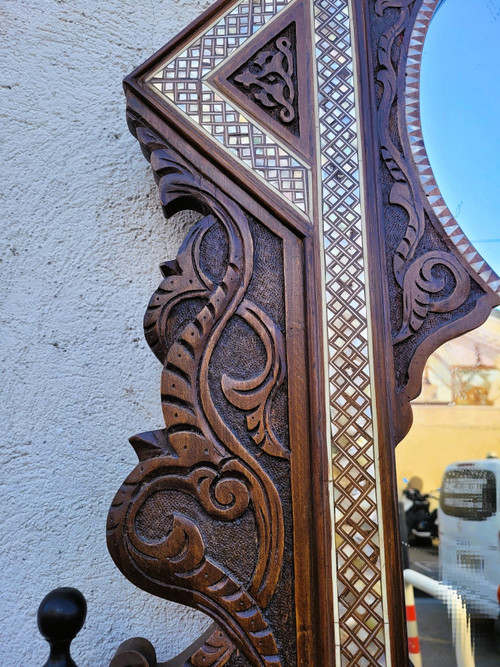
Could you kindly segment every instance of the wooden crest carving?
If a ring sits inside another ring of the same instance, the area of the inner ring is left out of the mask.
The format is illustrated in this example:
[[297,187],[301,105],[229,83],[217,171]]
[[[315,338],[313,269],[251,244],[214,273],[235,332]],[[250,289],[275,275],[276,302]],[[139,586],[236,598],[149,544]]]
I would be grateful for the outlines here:
[[292,123],[298,115],[296,107],[296,85],[293,80],[296,75],[296,42],[294,26],[292,23],[288,28],[289,37],[284,31],[277,36],[255,55],[228,79],[234,85],[240,89],[246,90],[251,98],[265,108],[276,110],[280,122],[287,124]]
[[400,411],[399,425],[401,438],[411,424],[407,403],[420,393],[422,372],[427,358],[442,343],[482,323],[498,301],[498,279],[469,243],[442,199],[427,158],[421,130],[419,107],[419,86],[420,62],[427,28],[439,3],[435,0],[414,3],[398,0],[379,0],[370,6],[369,12],[373,27],[371,41],[376,54],[372,75],[376,92],[376,117],[381,164],[379,174],[384,210],[386,255],[391,264],[391,270],[387,272],[394,357],[395,389]]
[[[205,216],[191,229],[175,259],[161,265],[163,279],[151,299],[144,320],[145,338],[162,365],[161,396],[165,429],[140,434],[130,439],[140,461],[115,497],[108,518],[108,546],[117,566],[137,585],[157,595],[189,604],[212,616],[218,623],[200,656],[191,658],[192,664],[226,664],[237,649],[253,664],[294,664],[313,647],[299,646],[295,636],[296,573],[309,564],[308,548],[294,566],[290,551],[299,530],[305,538],[311,529],[304,520],[312,521],[311,484],[307,483],[309,453],[305,442],[297,444],[294,471],[290,464],[290,440],[306,428],[308,411],[297,391],[289,388],[290,376],[302,384],[307,373],[305,340],[296,323],[304,320],[300,266],[304,261],[301,239],[265,215],[256,216],[201,175],[179,152],[136,114],[129,111],[128,121],[155,173],[165,214],[169,216],[183,208],[197,209]],[[292,489],[305,499],[305,506],[292,507]],[[295,278],[285,274],[285,265],[293,258]],[[298,416],[289,419],[293,402]],[[310,599],[312,590],[301,593]]]
[[165,427],[130,438],[140,461],[115,496],[108,518],[108,546],[117,566],[132,582],[150,593],[200,609],[214,619],[214,627],[177,663],[188,665],[262,665],[407,664],[393,449],[412,423],[409,401],[418,394],[424,361],[439,344],[482,323],[498,299],[499,278],[477,256],[442,201],[425,153],[419,122],[418,89],[420,57],[427,28],[438,0],[261,0],[218,1],[203,17],[126,79],[128,123],[152,167],[166,218],[183,209],[195,209],[202,216],[187,235],[175,259],[161,264],[161,281],[147,308],[144,323],[146,340],[161,364],[161,400]]

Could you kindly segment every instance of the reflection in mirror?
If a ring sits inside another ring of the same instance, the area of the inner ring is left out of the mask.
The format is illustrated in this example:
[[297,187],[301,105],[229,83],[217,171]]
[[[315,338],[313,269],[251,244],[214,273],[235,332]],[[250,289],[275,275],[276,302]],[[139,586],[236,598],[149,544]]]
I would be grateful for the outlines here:
[[420,114],[426,149],[437,183],[449,209],[478,251],[496,272],[500,272],[499,252],[500,248],[498,201],[500,193],[500,87],[498,83],[498,68],[500,61],[500,0],[445,0],[434,15],[426,37],[422,58],[420,85]]
[[[424,371],[421,395],[413,402],[414,423],[409,434],[397,447],[396,456],[403,548],[409,574],[405,577],[410,659],[417,665],[445,667],[459,665],[484,667],[500,665],[500,310],[495,310],[483,326],[442,346],[429,358]],[[496,273],[500,274],[500,243],[498,206],[500,162],[500,93],[497,83],[500,58],[500,0],[480,0],[471,8],[470,0],[450,0],[442,3],[427,33],[423,54],[420,87],[420,113],[427,154],[442,195],[463,230]]]
[[[499,664],[500,552],[500,312],[495,309],[483,326],[442,346],[429,359],[424,370],[422,392],[413,403],[414,423],[408,435],[397,447],[396,456],[401,515],[401,530],[409,568],[433,582],[441,582],[459,595],[468,613],[463,622],[470,623],[473,662],[458,663],[453,642],[452,622],[447,605],[434,597],[422,597],[419,581],[414,589],[419,642],[424,665],[452,666],[466,664],[480,667]],[[463,627],[461,640],[467,639],[469,628]]]

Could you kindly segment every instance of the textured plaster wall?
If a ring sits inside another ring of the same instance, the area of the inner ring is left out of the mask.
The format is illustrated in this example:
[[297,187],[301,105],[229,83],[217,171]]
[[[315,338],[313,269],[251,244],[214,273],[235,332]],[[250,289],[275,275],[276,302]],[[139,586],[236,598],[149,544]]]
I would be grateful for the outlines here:
[[134,588],[113,565],[105,546],[105,520],[112,496],[135,464],[135,455],[127,440],[130,435],[162,426],[159,398],[160,365],[146,346],[142,333],[142,316],[150,296],[159,281],[158,263],[174,256],[186,230],[186,220],[167,223],[161,215],[151,171],[126,127],[121,79],[205,9],[208,4],[199,0],[37,0],[3,0],[0,7],[1,117],[0,352],[2,379],[0,388],[2,509],[0,516],[2,666],[42,665],[48,656],[47,646],[36,630],[36,610],[43,596],[55,586],[78,586],[88,599],[88,619],[74,646],[73,655],[79,666],[107,665],[116,646],[127,637],[141,635],[153,640],[163,661],[185,647],[209,624],[207,618],[186,608],[157,599]]

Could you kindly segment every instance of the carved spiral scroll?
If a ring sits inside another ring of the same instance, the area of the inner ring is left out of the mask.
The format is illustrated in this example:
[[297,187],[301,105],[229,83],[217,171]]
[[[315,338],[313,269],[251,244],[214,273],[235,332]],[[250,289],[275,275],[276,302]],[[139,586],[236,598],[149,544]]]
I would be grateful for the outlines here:
[[[396,281],[403,292],[403,308],[401,329],[393,336],[393,345],[401,343],[419,330],[429,312],[441,313],[450,312],[460,307],[466,300],[470,291],[470,280],[467,272],[453,253],[444,250],[432,251],[419,255],[419,245],[426,231],[426,200],[410,156],[406,155],[403,142],[394,137],[391,121],[395,103],[402,103],[398,97],[399,75],[404,73],[404,68],[398,69],[398,62],[394,57],[394,50],[401,47],[405,32],[409,28],[413,3],[408,0],[377,0],[374,11],[381,17],[387,9],[400,9],[399,15],[379,39],[377,52],[380,68],[377,74],[377,80],[382,88],[378,109],[378,121],[381,156],[393,180],[389,195],[389,203],[403,208],[408,216],[405,232],[393,255],[393,270]],[[445,297],[435,300],[430,296],[444,290],[445,280],[433,278],[433,269],[439,265],[446,268],[455,284]]]
[[261,446],[262,450],[271,455],[289,459],[289,453],[278,439],[273,430],[271,416],[272,399],[282,384],[286,373],[284,355],[284,347],[282,334],[272,321],[264,312],[245,300],[236,312],[257,332],[265,346],[267,357],[267,363],[261,374],[257,375],[252,381],[242,381],[231,379],[225,374],[222,378],[222,388],[225,395],[232,404],[245,411],[251,411],[247,418],[247,425],[254,441]]
[[[242,318],[261,339],[267,358],[264,368],[251,380],[233,379],[224,373],[220,386],[228,402],[245,413],[249,436],[266,454],[287,459],[289,454],[272,429],[271,411],[273,400],[286,375],[283,336],[274,321],[246,296],[253,269],[253,242],[246,216],[240,207],[191,174],[187,164],[157,135],[131,114],[128,119],[153,167],[158,182],[162,204],[167,215],[189,204],[207,215],[189,232],[175,260],[162,264],[163,280],[151,299],[144,320],[146,340],[162,364],[161,397],[165,428],[130,439],[141,460],[117,493],[108,517],[108,546],[117,565],[134,583],[158,595],[190,604],[212,616],[254,665],[280,664],[276,641],[264,613],[279,581],[284,547],[283,513],[277,488],[253,454],[241,443],[216,406],[210,383],[211,358],[225,329],[231,319]],[[201,529],[181,509],[161,514],[161,524],[154,527],[153,536],[140,528],[142,515],[170,491],[192,498],[210,520],[232,522],[251,512],[255,522],[257,550],[252,578],[246,585],[209,555]],[[200,249],[207,234],[215,227],[224,232],[227,251],[221,279],[208,278],[200,263]],[[175,325],[179,305],[187,304],[190,317]]]
[[[414,261],[405,273],[403,287],[404,298],[403,311],[403,323],[400,331],[394,339],[395,344],[405,340],[414,332],[419,331],[429,311],[442,313],[449,312],[462,304],[468,296],[470,289],[470,278],[465,270],[453,255],[440,251],[430,251]],[[451,274],[454,283],[450,293],[440,299],[433,300],[432,296],[444,290],[447,282],[445,277],[435,277],[432,272],[440,266],[445,268]]]

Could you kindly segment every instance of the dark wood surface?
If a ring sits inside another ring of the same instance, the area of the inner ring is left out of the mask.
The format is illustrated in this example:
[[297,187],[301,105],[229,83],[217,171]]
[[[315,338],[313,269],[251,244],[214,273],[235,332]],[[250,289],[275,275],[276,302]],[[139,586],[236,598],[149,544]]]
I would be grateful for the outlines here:
[[[330,589],[313,531],[324,531],[327,506],[311,470],[319,455],[311,444],[312,433],[317,439],[319,423],[312,423],[309,373],[316,375],[320,367],[318,330],[306,331],[306,311],[316,323],[315,301],[307,306],[304,281],[311,261],[302,231],[287,228],[228,183],[232,198],[176,150],[173,132],[161,136],[143,121],[149,113],[143,108],[141,115],[129,111],[129,124],[151,163],[158,182],[162,204],[167,217],[183,207],[197,210],[205,216],[190,231],[175,260],[162,265],[163,279],[145,314],[146,339],[163,366],[161,393],[166,428],[130,439],[141,461],[117,494],[109,514],[108,545],[114,560],[127,577],[145,590],[198,608],[214,618],[231,643],[223,646],[228,664],[240,664],[235,645],[251,664],[318,664],[320,647],[330,633],[326,622],[313,626],[311,621],[316,609],[324,608],[328,620],[327,601]],[[319,507],[312,506],[319,493]]]
[[[405,71],[410,34],[422,2],[404,3],[390,0],[372,3],[355,0],[354,15],[359,82],[360,118],[364,158],[365,210],[371,283],[371,307],[373,346],[374,380],[376,389],[382,494],[381,507],[385,529],[386,578],[388,587],[391,652],[396,665],[408,664],[405,619],[401,613],[404,603],[395,458],[394,449],[411,427],[412,417],[410,401],[420,393],[423,369],[428,358],[441,344],[482,324],[500,300],[462,258],[448,238],[424,194],[410,150],[405,118]],[[428,279],[423,279],[422,273],[426,268]]]
[[[187,43],[230,4],[222,0],[125,80],[129,126],[154,170],[165,216],[189,208],[199,211],[203,218],[190,230],[175,260],[161,266],[163,278],[146,311],[144,335],[163,367],[161,395],[165,428],[130,438],[140,460],[115,497],[108,521],[108,546],[117,566],[132,582],[151,593],[195,607],[210,615],[217,624],[210,635],[171,665],[334,665],[332,525],[329,507],[326,392],[322,262],[321,201],[316,195],[309,215],[288,204],[254,174],[238,167],[235,159],[145,85],[146,74]],[[424,362],[441,343],[482,324],[499,299],[455,249],[424,194],[411,154],[405,116],[405,69],[410,36],[421,2],[353,0],[352,6],[365,231],[372,383],[375,399],[380,493],[377,507],[384,527],[386,606],[392,664],[408,665],[394,451],[412,423],[410,400],[419,393]],[[211,84],[300,153],[312,169],[312,192],[317,190],[316,102],[313,97],[309,12],[305,2],[296,2],[274,21],[274,34],[256,38],[239,52],[238,60],[216,71]],[[298,48],[297,25],[308,38]]]
[[50,655],[43,667],[78,667],[70,655],[70,647],[72,642],[83,627],[87,613],[87,605],[85,597],[79,590],[69,587],[62,587],[53,590],[45,596],[39,606],[37,614],[37,622],[39,631],[50,646]]

